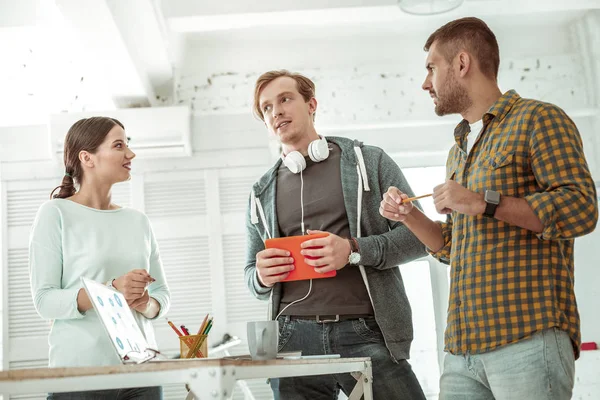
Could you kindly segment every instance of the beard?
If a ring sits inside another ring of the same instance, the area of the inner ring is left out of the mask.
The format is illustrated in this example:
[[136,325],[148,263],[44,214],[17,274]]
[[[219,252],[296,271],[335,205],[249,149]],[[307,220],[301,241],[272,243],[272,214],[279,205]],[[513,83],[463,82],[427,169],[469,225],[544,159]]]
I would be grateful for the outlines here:
[[438,116],[442,116],[452,114],[458,114],[469,108],[472,104],[471,100],[465,88],[460,85],[456,79],[454,72],[450,69],[449,69],[446,80],[440,90],[436,91],[435,94],[437,98],[437,103],[435,107],[435,112]]

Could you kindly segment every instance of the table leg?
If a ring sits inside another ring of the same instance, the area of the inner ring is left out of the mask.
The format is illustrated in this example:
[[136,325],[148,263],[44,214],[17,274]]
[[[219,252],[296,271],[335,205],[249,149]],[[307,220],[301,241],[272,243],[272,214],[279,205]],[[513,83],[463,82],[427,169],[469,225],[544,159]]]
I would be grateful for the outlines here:
[[215,367],[213,368],[204,368],[190,371],[187,383],[188,384],[193,397],[188,396],[187,398],[203,399],[207,397],[211,399],[220,399],[225,400],[231,398],[235,382],[235,367]]
[[364,400],[373,400],[372,384],[373,378],[372,369],[372,365],[371,361],[367,361],[369,362],[365,362],[365,370],[363,374]]
[[355,373],[352,374],[357,381],[357,383],[352,391],[349,396],[348,400],[359,400],[364,397],[365,400],[373,400],[372,389],[372,369],[371,362],[365,362],[365,369],[355,374]]
[[356,376],[357,382],[353,389],[348,398],[348,400],[360,400],[362,397],[364,393],[363,374],[361,373]]

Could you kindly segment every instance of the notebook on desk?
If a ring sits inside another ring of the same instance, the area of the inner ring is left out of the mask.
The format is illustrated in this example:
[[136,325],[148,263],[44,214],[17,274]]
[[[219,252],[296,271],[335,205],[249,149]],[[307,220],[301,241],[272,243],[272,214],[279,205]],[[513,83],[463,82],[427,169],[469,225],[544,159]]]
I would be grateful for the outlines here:
[[157,349],[152,349],[147,342],[132,313],[122,293],[114,290],[104,285],[81,276],[81,280],[91,302],[98,315],[101,322],[105,329],[116,352],[120,359],[124,364],[131,363],[141,363],[149,361],[172,361],[159,358]]

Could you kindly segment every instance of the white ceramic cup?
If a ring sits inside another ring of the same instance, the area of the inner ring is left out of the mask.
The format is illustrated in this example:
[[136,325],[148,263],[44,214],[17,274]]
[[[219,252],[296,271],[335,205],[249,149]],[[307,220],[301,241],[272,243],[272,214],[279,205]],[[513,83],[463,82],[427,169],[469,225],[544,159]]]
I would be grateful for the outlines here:
[[275,321],[252,321],[247,323],[247,337],[250,354],[253,360],[268,360],[277,358],[279,329],[278,326],[278,321],[274,320]]

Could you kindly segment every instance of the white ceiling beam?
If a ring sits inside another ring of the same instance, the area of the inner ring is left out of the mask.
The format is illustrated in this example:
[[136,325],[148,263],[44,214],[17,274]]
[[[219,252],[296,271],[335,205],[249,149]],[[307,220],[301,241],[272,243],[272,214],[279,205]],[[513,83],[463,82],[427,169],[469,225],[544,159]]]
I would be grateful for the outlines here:
[[173,88],[173,63],[175,56],[169,46],[168,30],[162,15],[162,10],[157,6],[155,0],[106,0],[129,53],[141,79],[149,86],[148,92],[154,94],[154,99],[150,99],[151,104],[164,104],[172,96]]
[[394,5],[397,0],[330,0],[326,1],[320,0],[305,0],[301,1],[293,0],[262,0],[258,2],[243,0],[213,1],[214,0],[170,0],[162,1],[161,5],[166,18],[176,18],[192,16],[206,16],[228,14],[243,14],[262,13],[282,11],[290,11],[334,8],[364,7],[367,2],[369,6],[377,6]]
[[160,96],[169,96],[172,84],[172,70],[160,25],[159,17],[154,11],[152,0],[130,0],[126,1],[100,0],[55,0],[64,18],[80,41],[81,49],[80,53],[86,57],[88,66],[96,73],[103,75],[109,92],[119,107],[143,106],[164,104]]
[[79,39],[80,48],[78,52],[86,59],[86,67],[96,75],[102,76],[106,84],[106,91],[111,95],[117,106],[121,107],[150,105],[149,100],[154,94],[148,82],[143,82],[138,73],[107,2],[103,0],[55,0],[57,5],[66,22],[73,31],[73,35]]
[[[360,23],[393,21],[410,24],[417,28],[420,22],[427,21],[432,17],[414,16],[401,11],[396,0],[375,0],[368,2],[356,0],[340,0],[325,2],[317,0],[295,1],[266,0],[259,3],[243,1],[216,2],[206,1],[173,0],[163,3],[163,11],[170,27],[173,31],[181,33],[204,32],[264,26],[316,25],[348,23]],[[555,0],[551,1],[531,0],[466,0],[462,6],[450,12],[435,16],[436,19],[447,20],[473,14],[482,17],[490,16],[585,10],[600,9],[600,0]]]

